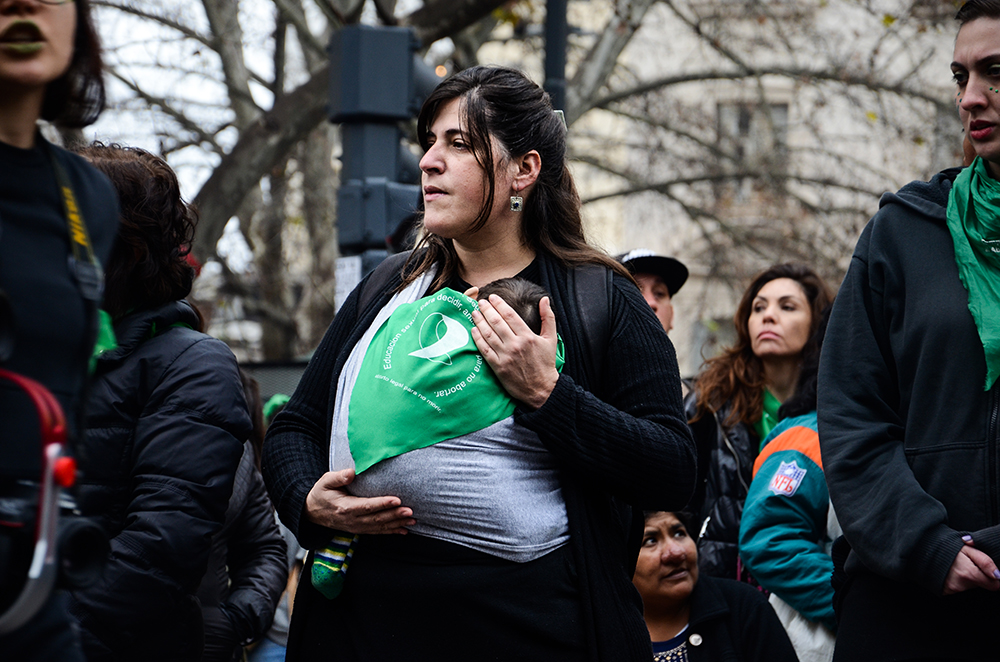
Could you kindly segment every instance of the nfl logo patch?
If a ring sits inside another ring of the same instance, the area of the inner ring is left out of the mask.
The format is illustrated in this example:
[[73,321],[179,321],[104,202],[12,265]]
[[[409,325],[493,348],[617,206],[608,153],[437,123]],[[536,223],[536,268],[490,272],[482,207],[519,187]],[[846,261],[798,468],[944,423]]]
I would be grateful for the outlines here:
[[768,489],[776,495],[789,497],[795,494],[808,470],[799,467],[795,461],[791,462],[782,462],[770,482]]

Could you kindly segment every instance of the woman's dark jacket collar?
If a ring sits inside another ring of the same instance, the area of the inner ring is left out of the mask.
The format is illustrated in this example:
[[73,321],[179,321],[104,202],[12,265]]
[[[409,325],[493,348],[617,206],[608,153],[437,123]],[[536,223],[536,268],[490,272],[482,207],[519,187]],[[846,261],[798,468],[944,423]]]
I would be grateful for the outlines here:
[[117,347],[100,355],[98,361],[105,364],[116,363],[130,355],[142,343],[150,338],[154,331],[161,331],[176,324],[182,324],[196,329],[200,323],[200,319],[191,305],[184,300],[167,303],[159,307],[130,313],[115,323],[114,328],[117,343]]

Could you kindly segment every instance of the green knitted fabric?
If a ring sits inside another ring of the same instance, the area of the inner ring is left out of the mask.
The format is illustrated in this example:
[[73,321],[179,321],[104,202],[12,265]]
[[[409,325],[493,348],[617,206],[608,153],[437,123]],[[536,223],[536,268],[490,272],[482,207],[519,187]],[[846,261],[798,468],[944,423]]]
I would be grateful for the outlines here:
[[354,547],[358,539],[358,535],[342,534],[337,534],[328,544],[326,548],[315,551],[311,572],[311,581],[313,586],[328,599],[335,599],[342,590],[349,563],[353,555]]

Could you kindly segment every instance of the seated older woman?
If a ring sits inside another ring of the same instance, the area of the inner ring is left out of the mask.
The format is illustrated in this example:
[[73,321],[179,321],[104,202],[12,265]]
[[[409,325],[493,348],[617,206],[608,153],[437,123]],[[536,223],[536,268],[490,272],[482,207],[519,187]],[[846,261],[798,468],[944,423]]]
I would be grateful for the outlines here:
[[706,576],[699,579],[697,547],[689,532],[689,514],[659,511],[646,513],[644,534],[633,582],[642,597],[645,621],[652,640],[654,661],[738,660],[778,662],[797,661],[797,656],[782,626],[763,593],[749,585],[732,580]]

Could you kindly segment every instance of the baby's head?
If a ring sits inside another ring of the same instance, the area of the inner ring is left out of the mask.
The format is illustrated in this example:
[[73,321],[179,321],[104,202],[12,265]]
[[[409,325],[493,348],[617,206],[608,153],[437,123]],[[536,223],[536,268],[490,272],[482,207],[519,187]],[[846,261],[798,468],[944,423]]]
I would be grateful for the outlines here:
[[496,280],[480,288],[478,295],[478,299],[488,299],[489,295],[496,294],[514,309],[535,335],[541,332],[541,320],[539,310],[539,303],[542,298],[550,295],[542,287],[523,278],[511,277]]

